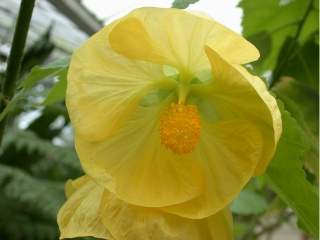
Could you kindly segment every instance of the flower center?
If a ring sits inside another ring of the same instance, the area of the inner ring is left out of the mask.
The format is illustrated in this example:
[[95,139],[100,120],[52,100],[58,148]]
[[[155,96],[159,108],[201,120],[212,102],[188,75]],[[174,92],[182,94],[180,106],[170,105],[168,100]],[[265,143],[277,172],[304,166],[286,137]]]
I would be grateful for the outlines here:
[[200,138],[200,134],[201,126],[200,118],[197,107],[195,105],[175,104],[173,103],[161,117],[160,122],[160,133],[161,143],[176,154],[186,154],[192,152],[198,143]]

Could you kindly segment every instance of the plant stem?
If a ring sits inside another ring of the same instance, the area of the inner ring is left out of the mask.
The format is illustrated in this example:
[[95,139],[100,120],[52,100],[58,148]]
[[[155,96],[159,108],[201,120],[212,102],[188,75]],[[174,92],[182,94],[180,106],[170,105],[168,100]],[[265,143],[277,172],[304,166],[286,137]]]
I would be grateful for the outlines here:
[[308,17],[313,8],[313,0],[309,0],[309,3],[304,14],[299,22],[296,33],[295,34],[292,42],[288,48],[284,57],[283,58],[283,59],[276,68],[273,75],[273,80],[270,85],[270,88],[274,86],[277,81],[279,80],[281,73],[282,69],[286,66],[288,61],[292,55],[293,54],[295,53],[294,48],[295,48],[302,30],[306,21],[306,20]]
[[[19,76],[21,66],[22,58],[30,23],[33,10],[35,2],[35,0],[21,0],[21,3],[16,25],[10,53],[7,66],[5,77],[2,83],[1,88],[1,92],[2,98],[0,104],[0,112],[2,112],[5,108],[14,95],[17,81]],[[5,127],[7,120],[6,116],[0,123],[0,145],[1,147],[2,138],[4,133]]]

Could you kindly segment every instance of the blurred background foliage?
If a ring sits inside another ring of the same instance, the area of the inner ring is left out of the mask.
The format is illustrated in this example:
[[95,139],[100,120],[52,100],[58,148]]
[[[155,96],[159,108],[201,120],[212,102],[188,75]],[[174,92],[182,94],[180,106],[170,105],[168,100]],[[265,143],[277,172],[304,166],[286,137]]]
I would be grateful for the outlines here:
[[[319,163],[318,158],[319,114],[319,3],[315,0],[269,0],[263,1],[243,0],[238,4],[243,11],[242,27],[244,36],[259,48],[261,57],[258,61],[247,66],[249,70],[263,78],[266,84],[278,100],[282,113],[284,129],[276,154],[266,173],[252,180],[231,205],[235,218],[235,235],[238,240],[276,239],[274,233],[283,227],[300,229],[295,231],[296,239],[317,239],[319,221],[318,196]],[[50,26],[41,37],[26,49],[22,63],[22,70],[15,97],[9,103],[5,110],[0,115],[0,120],[9,114],[9,121],[0,151],[0,239],[13,240],[37,240],[58,239],[59,234],[56,222],[57,211],[65,199],[63,191],[65,180],[83,175],[73,146],[72,131],[64,101],[68,63],[68,57],[52,62],[52,53],[57,47],[51,38],[52,26]],[[198,0],[175,0],[172,6],[177,8],[185,8]],[[7,59],[5,54],[0,54],[0,62],[5,63]],[[0,68],[0,82],[3,78],[5,68]],[[291,239],[288,235],[278,239]],[[21,124],[28,119],[28,124]]]

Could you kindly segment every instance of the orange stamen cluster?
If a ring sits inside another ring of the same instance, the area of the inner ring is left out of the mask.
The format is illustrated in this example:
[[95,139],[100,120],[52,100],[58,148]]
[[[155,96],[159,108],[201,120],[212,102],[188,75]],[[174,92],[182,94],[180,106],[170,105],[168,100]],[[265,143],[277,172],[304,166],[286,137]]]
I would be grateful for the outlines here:
[[161,143],[176,154],[184,154],[191,153],[199,142],[200,138],[201,123],[200,118],[197,107],[193,105],[176,104],[172,104],[168,109],[161,117],[160,122],[160,133]]

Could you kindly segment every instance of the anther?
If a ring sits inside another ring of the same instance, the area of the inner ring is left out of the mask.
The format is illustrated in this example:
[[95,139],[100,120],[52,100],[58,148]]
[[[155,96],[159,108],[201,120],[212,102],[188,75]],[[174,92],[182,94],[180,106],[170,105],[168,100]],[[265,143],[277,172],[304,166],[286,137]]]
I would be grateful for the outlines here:
[[197,107],[193,105],[177,104],[172,104],[162,115],[160,121],[160,133],[161,143],[176,154],[186,154],[190,153],[194,150],[200,139],[201,122]]

